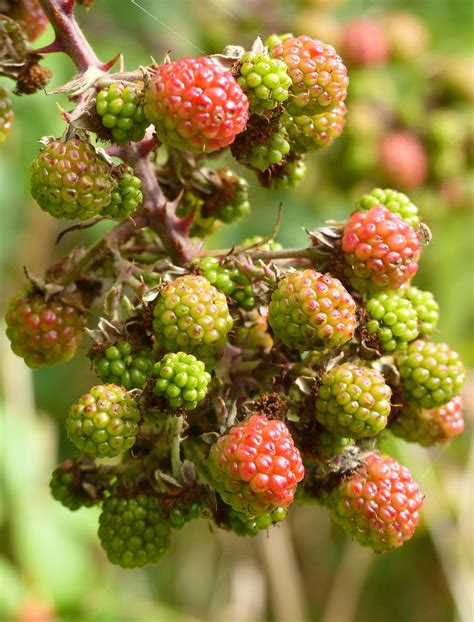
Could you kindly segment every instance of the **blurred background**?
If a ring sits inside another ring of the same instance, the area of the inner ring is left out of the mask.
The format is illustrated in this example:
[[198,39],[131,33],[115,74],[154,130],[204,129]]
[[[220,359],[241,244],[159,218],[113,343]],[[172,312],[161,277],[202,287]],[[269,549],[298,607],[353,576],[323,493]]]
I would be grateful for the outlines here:
[[[49,497],[48,482],[54,464],[73,453],[61,426],[70,403],[95,383],[86,358],[87,343],[74,361],[55,368],[31,372],[10,351],[1,327],[0,620],[20,622],[221,622],[360,622],[428,620],[432,622],[473,621],[473,473],[472,425],[474,388],[472,374],[466,390],[466,431],[447,448],[420,449],[386,435],[382,446],[410,468],[426,494],[423,522],[413,540],[397,551],[380,557],[350,542],[319,506],[295,507],[284,525],[248,539],[210,531],[205,521],[193,521],[175,538],[171,551],[159,566],[129,572],[108,564],[98,545],[96,508],[71,513]],[[433,243],[424,250],[417,285],[434,293],[441,306],[440,333],[472,369],[474,364],[473,235],[474,174],[472,164],[474,79],[472,62],[473,10],[469,0],[346,1],[340,0],[98,0],[89,12],[79,6],[78,17],[99,56],[105,61],[123,51],[127,70],[160,59],[170,49],[172,58],[218,52],[229,42],[248,48],[258,34],[264,39],[273,32],[306,33],[334,44],[351,70],[346,132],[330,149],[310,156],[307,177],[298,189],[284,193],[259,189],[252,171],[240,171],[251,183],[252,216],[215,234],[207,245],[222,248],[253,234],[269,234],[276,219],[278,204],[283,203],[283,219],[278,241],[290,246],[306,243],[302,227],[315,228],[325,219],[346,218],[360,195],[378,185],[406,191],[433,232]],[[66,223],[53,220],[35,205],[29,193],[29,164],[38,151],[37,137],[62,134],[63,128],[56,103],[68,107],[64,97],[37,95],[14,99],[15,120],[12,133],[0,149],[0,260],[2,264],[1,318],[7,300],[22,286],[24,266],[37,275],[78,243],[90,243],[109,226],[103,224],[87,232],[73,232],[55,246],[55,238]],[[52,55],[44,63],[55,72],[50,89],[72,78],[74,65],[64,56]],[[38,41],[39,47],[51,41],[50,30]]]

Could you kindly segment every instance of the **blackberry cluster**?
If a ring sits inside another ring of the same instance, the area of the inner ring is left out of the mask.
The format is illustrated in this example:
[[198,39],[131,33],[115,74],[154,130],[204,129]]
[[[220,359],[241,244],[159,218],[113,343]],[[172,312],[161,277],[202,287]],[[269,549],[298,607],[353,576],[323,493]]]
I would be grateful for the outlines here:
[[175,529],[181,529],[189,521],[197,519],[201,517],[206,506],[202,500],[198,499],[191,502],[187,508],[180,505],[179,504],[170,509],[167,518],[171,527]]
[[170,544],[170,528],[161,511],[157,497],[142,495],[130,498],[120,498],[114,497],[107,499],[103,502],[102,511],[99,520],[98,536],[110,562],[125,568],[142,567],[151,563],[158,563],[166,552]]
[[416,339],[419,334],[419,319],[417,311],[409,299],[405,298],[394,293],[381,292],[367,299],[366,306],[370,318],[367,323],[367,329],[369,333],[377,335],[385,352],[392,352],[396,350],[406,349],[408,343]]
[[174,352],[182,351],[192,353],[204,358],[214,355],[226,342],[227,336],[233,325],[233,319],[229,312],[225,295],[217,289],[203,276],[187,275],[180,277],[164,286],[155,303],[153,311],[153,328],[159,345],[169,351]]
[[62,467],[58,467],[53,471],[50,483],[50,490],[54,499],[60,502],[63,506],[72,511],[76,511],[82,507],[91,507],[96,504],[96,500],[89,495],[82,487],[78,481],[73,471],[63,469]]
[[344,437],[356,438],[373,437],[386,427],[390,410],[391,389],[385,382],[383,375],[375,369],[358,367],[351,363],[346,363],[335,367],[324,376],[318,391],[315,405],[316,409],[315,414],[316,418],[329,432]]
[[184,408],[188,410],[193,410],[202,399],[206,396],[208,384],[210,383],[211,377],[209,373],[205,371],[205,364],[194,356],[182,352],[166,354],[153,368],[153,375],[157,377],[153,391],[155,395],[164,395],[172,409]]
[[240,60],[238,83],[246,93],[249,99],[250,110],[254,113],[262,113],[268,110],[272,110],[288,99],[292,81],[288,74],[287,66],[283,61],[272,58],[265,52],[260,53],[246,52]]
[[72,405],[65,422],[69,438],[78,449],[89,453],[96,457],[114,457],[129,449],[134,445],[138,430],[141,417],[135,399],[121,387],[113,384],[93,386],[88,394],[83,395],[76,403]]
[[111,203],[115,183],[110,171],[109,166],[96,152],[94,148],[90,143],[76,139],[72,139],[64,142],[53,140],[43,148],[39,155],[32,163],[31,176],[31,192],[33,197],[42,209],[57,218],[85,220],[97,215]]
[[451,350],[447,344],[443,343],[436,344],[428,341],[418,340],[410,344],[407,349],[397,357],[397,364],[402,384],[408,403],[424,409],[436,408],[448,402],[459,394],[466,380],[466,372],[457,352]]
[[143,112],[143,87],[139,85],[128,85],[118,82],[100,90],[96,97],[96,110],[104,127],[108,129],[115,143],[120,144],[125,144],[130,141],[136,142],[143,139],[148,123]]
[[143,194],[141,191],[141,180],[133,174],[133,170],[126,166],[115,171],[116,184],[112,192],[110,204],[102,209],[101,215],[122,219],[126,218],[132,214],[139,207],[143,200]]
[[427,291],[422,291],[415,287],[409,287],[404,294],[414,307],[418,318],[420,335],[430,335],[435,331],[439,318],[439,306],[431,292]]
[[281,280],[272,295],[269,307],[269,323],[274,333],[286,346],[302,350],[315,350],[330,349],[341,346],[352,338],[355,330],[355,303],[338,279],[308,269],[302,272],[296,271],[290,273]]
[[369,193],[362,196],[357,203],[356,210],[369,210],[378,205],[382,205],[395,214],[399,216],[412,227],[417,227],[420,223],[418,209],[405,194],[396,191],[392,189],[375,188]]
[[255,304],[255,300],[252,286],[248,278],[237,268],[228,268],[221,264],[218,258],[212,257],[204,257],[193,261],[193,266],[201,271],[203,275],[212,285],[225,294],[229,301],[234,301],[235,304],[247,310],[254,308]]
[[311,116],[302,115],[298,116],[288,116],[284,118],[284,124],[290,139],[291,148],[295,151],[301,153],[305,153],[312,150],[329,147],[342,134],[345,124],[345,117],[347,110],[345,103],[340,101],[331,111]]
[[143,388],[151,375],[154,363],[154,357],[150,348],[143,348],[137,351],[134,349],[132,344],[126,341],[120,341],[107,347],[102,354],[94,357],[94,364],[95,370],[100,379],[104,382],[123,386],[128,390],[136,388]]

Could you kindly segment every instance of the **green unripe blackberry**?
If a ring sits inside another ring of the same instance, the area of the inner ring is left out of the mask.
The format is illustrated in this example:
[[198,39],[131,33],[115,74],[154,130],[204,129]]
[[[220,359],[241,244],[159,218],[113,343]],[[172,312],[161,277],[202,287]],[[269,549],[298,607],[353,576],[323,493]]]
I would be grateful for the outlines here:
[[409,345],[407,350],[402,352],[397,358],[397,365],[405,395],[408,403],[424,409],[436,408],[446,403],[459,394],[466,380],[466,372],[458,353],[450,349],[446,343],[434,343],[421,340],[417,340]]
[[230,169],[222,169],[218,171],[222,187],[221,192],[213,194],[212,198],[225,199],[213,209],[210,206],[210,199],[208,198],[204,201],[203,216],[211,215],[225,223],[232,223],[247,215],[250,210],[250,205],[248,191],[248,183],[244,178],[236,175]]
[[281,164],[290,151],[290,144],[288,138],[288,134],[285,128],[281,126],[278,131],[272,134],[265,143],[256,145],[251,148],[246,159],[242,163],[261,171],[265,171],[269,169],[273,166]]
[[301,153],[305,153],[308,151],[329,147],[342,133],[344,128],[347,109],[344,102],[340,102],[335,108],[330,111],[321,114],[310,116],[297,116],[293,117],[286,115],[283,121],[289,136],[292,149]]
[[78,449],[89,453],[96,457],[114,457],[133,446],[139,429],[140,413],[135,400],[122,387],[112,384],[106,384],[92,387],[89,393],[84,395],[75,403],[71,407],[66,420],[66,428],[69,438]]
[[117,181],[116,185],[112,193],[110,204],[101,211],[102,216],[109,216],[113,218],[125,218],[129,216],[136,210],[143,200],[143,195],[141,191],[141,180],[137,177],[133,175],[133,171],[129,166],[117,167],[115,174]]
[[433,333],[439,320],[439,306],[431,292],[427,291],[422,291],[415,287],[409,287],[404,294],[414,307],[418,317],[420,335],[429,335]]
[[252,246],[258,246],[259,250],[265,251],[278,250],[282,249],[282,245],[278,242],[272,239],[265,242],[263,242],[264,238],[259,235],[254,235],[243,240],[240,245],[245,247]]
[[92,507],[96,502],[82,487],[75,474],[72,470],[64,469],[61,465],[53,471],[50,483],[50,488],[53,498],[61,503],[65,507],[72,511],[76,511],[82,507]]
[[368,210],[377,205],[382,205],[397,215],[413,227],[420,225],[420,220],[417,207],[411,202],[407,195],[397,191],[390,189],[375,188],[369,193],[362,196],[359,200],[354,211],[364,210]]
[[96,216],[111,203],[112,193],[116,184],[112,176],[109,165],[97,154],[94,148],[90,143],[76,139],[72,139],[65,142],[54,140],[44,147],[31,166],[31,192],[33,197],[38,203],[42,210],[49,212],[54,218],[75,219],[84,220]]
[[282,279],[272,294],[269,310],[269,323],[274,333],[287,347],[296,348],[301,351],[330,349],[342,346],[353,337],[356,325],[355,302],[338,279],[307,269],[308,270],[290,272]]
[[176,506],[171,509],[168,514],[168,520],[172,528],[177,529],[181,529],[185,524],[191,520],[197,519],[201,516],[205,506],[204,502],[199,499],[194,501],[186,508],[179,505]]
[[112,497],[104,501],[99,521],[98,536],[110,562],[125,568],[143,567],[148,564],[159,562],[169,547],[170,541],[170,526],[163,516],[157,497],[140,495],[130,498],[122,498]]
[[194,356],[183,352],[169,353],[153,366],[153,376],[158,376],[153,391],[154,395],[161,395],[166,398],[172,409],[184,408],[190,410],[196,408],[197,404],[206,396],[211,377],[209,373],[205,371],[205,364]]
[[259,180],[262,186],[272,189],[284,190],[291,188],[296,188],[304,178],[307,170],[306,163],[303,156],[290,151],[286,161],[279,165],[272,167],[271,170],[257,173]]
[[10,98],[8,96],[7,92],[4,88],[0,86],[0,144],[4,142],[10,132],[14,115]]
[[390,409],[391,389],[385,382],[383,375],[375,369],[358,367],[351,363],[345,363],[331,369],[323,378],[319,387],[316,402],[316,419],[330,432],[334,434],[355,439],[375,436],[386,426]]
[[228,268],[221,264],[217,258],[213,257],[204,257],[193,261],[193,265],[201,270],[204,277],[213,285],[225,294],[227,298],[233,300],[239,306],[247,310],[254,308],[256,303],[254,298],[252,286],[248,278],[237,268]]
[[260,516],[252,518],[249,518],[245,515],[230,509],[227,520],[229,528],[237,535],[242,537],[249,536],[255,536],[261,531],[268,528],[272,525],[285,520],[288,512],[286,508],[278,507],[273,510]]
[[289,92],[292,82],[288,74],[287,67],[283,61],[271,58],[266,52],[259,53],[251,52],[246,52],[240,60],[238,83],[246,93],[249,100],[250,110],[255,113],[262,113],[268,110],[272,110],[289,97]]
[[414,306],[408,299],[393,293],[380,292],[367,300],[366,306],[369,316],[367,323],[367,329],[369,333],[377,335],[385,352],[391,352],[402,349],[406,349],[408,343],[416,339],[419,334],[419,324],[418,315]]
[[101,119],[103,126],[109,130],[114,140],[118,144],[124,144],[130,141],[136,142],[142,140],[149,124],[144,115],[143,108],[143,91],[140,85],[125,85],[121,83],[115,83],[107,87],[102,88],[96,96],[96,110]]
[[318,433],[318,455],[319,459],[328,459],[342,454],[348,445],[349,446],[353,441],[351,438],[339,436],[331,433],[325,430],[323,430]]
[[204,359],[214,356],[226,342],[227,336],[233,325],[233,319],[229,312],[225,295],[216,288],[203,276],[191,275],[184,275],[165,285],[156,300],[153,312],[153,329],[160,346],[169,351],[174,352],[182,351],[192,353]]
[[103,382],[110,383],[123,386],[128,390],[135,388],[143,388],[151,374],[154,362],[151,350],[147,348],[143,348],[138,351],[134,351],[132,344],[126,341],[121,341],[107,347],[102,354],[94,357],[94,365],[96,373]]

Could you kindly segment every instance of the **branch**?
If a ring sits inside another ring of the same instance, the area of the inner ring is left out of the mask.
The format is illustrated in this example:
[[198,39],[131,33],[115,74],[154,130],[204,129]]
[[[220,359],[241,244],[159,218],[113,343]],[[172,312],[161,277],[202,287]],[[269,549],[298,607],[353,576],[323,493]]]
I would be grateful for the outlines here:
[[74,0],[39,0],[44,11],[54,29],[56,36],[55,42],[42,51],[61,51],[67,54],[73,61],[80,73],[85,72],[87,68],[93,66],[102,68],[103,64],[97,56],[85,37],[77,23],[73,14]]

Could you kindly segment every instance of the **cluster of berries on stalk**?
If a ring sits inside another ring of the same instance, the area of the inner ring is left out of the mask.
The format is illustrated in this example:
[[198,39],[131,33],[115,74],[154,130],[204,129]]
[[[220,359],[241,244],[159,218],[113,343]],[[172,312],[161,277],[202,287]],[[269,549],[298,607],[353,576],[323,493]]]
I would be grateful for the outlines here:
[[[307,36],[275,35],[246,52],[165,62],[134,74],[124,83],[105,74],[80,97],[91,126],[73,112],[64,116],[71,122],[62,139],[45,139],[31,170],[31,192],[41,208],[55,217],[80,220],[98,216],[122,219],[122,223],[92,249],[64,261],[42,280],[32,277],[26,292],[11,301],[7,316],[7,333],[13,349],[31,367],[56,364],[75,355],[95,300],[104,291],[103,315],[96,330],[87,330],[94,341],[88,353],[100,381],[72,405],[64,423],[70,441],[81,453],[53,471],[51,494],[70,510],[100,504],[99,537],[110,562],[129,568],[158,562],[169,547],[172,532],[199,516],[241,536],[252,535],[284,520],[292,503],[318,498],[352,537],[379,552],[399,547],[414,534],[424,496],[406,468],[374,448],[383,429],[425,445],[448,440],[462,430],[460,391],[466,375],[458,355],[445,344],[432,341],[439,309],[432,295],[411,285],[422,250],[418,211],[406,196],[391,190],[376,190],[362,198],[345,223],[312,231],[308,247],[295,253],[266,237],[247,240],[227,251],[204,251],[191,241],[248,212],[247,182],[227,169],[208,169],[202,160],[230,146],[237,160],[259,172],[259,179],[271,188],[275,179],[292,185],[301,175],[302,153],[330,145],[343,130],[348,79],[346,68],[333,47]],[[96,149],[87,137],[92,132],[113,144],[104,150]],[[163,197],[146,195],[151,182]],[[116,165],[111,154],[129,163]]]

